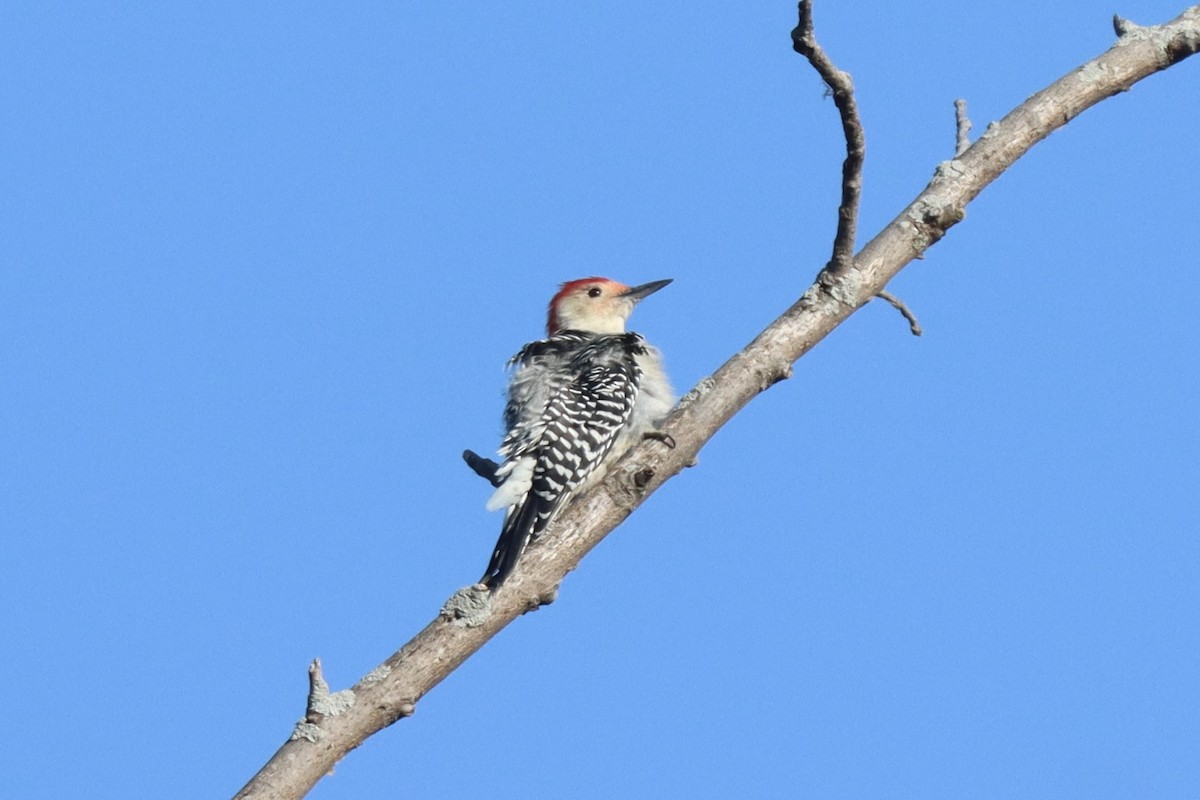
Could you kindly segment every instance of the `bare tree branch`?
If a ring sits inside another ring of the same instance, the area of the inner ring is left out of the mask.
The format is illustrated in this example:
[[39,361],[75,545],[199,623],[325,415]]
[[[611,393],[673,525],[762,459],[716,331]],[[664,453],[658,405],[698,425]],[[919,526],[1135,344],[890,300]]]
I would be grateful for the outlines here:
[[[959,157],[940,165],[928,186],[852,259],[842,261],[830,279],[814,283],[801,298],[740,352],[690,391],[664,425],[676,447],[649,441],[625,455],[603,483],[576,499],[529,550],[515,573],[494,595],[472,586],[455,593],[430,625],[350,689],[331,694],[314,663],[307,714],[294,733],[236,797],[287,799],[301,798],[338,760],[372,734],[413,712],[418,701],[501,629],[523,613],[553,600],[560,582],[598,542],[664,482],[692,463],[700,449],[727,421],[759,393],[791,374],[792,365],[853,313],[881,292],[897,273],[963,219],[967,204],[1032,146],[1088,108],[1200,50],[1200,6],[1193,6],[1172,22],[1159,26],[1117,25],[1122,37],[1115,45],[1026,100],[987,131]],[[850,113],[843,113],[843,127],[851,136]]]
[[859,206],[862,184],[862,172],[865,155],[865,135],[860,119],[851,76],[838,68],[816,41],[813,29],[811,0],[801,0],[798,7],[799,23],[791,34],[794,51],[805,56],[824,81],[832,95],[841,118],[847,153],[843,163],[842,194],[836,232],[831,259],[826,267],[827,279],[842,275],[852,267],[856,240]]

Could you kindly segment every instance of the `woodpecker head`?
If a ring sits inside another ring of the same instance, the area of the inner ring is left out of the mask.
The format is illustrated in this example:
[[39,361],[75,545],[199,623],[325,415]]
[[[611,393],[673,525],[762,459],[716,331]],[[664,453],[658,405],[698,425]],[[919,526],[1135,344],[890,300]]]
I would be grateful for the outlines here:
[[624,333],[626,321],[639,301],[670,283],[670,279],[656,281],[631,287],[600,276],[565,282],[549,303],[547,330],[550,335],[567,329],[606,334]]

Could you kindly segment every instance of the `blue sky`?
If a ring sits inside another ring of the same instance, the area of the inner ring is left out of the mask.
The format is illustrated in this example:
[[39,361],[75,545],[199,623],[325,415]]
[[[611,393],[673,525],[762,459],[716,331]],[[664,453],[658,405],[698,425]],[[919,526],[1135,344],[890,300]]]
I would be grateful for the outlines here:
[[[505,359],[540,331],[545,303],[559,281],[590,275],[676,282],[638,308],[634,326],[662,348],[681,392],[709,373],[800,294],[829,255],[843,147],[835,110],[809,66],[789,49],[794,3],[210,3],[9,3],[0,14],[0,523],[6,578],[0,585],[7,794],[22,798],[206,798],[232,795],[274,751],[303,712],[307,662],[320,655],[335,690],[354,682],[428,622],[448,595],[481,574],[500,522],[482,508],[489,488],[460,465],[459,451],[496,445]],[[1188,61],[1091,110],[1039,146],[971,205],[966,221],[893,283],[927,330],[918,340],[882,302],[862,310],[717,435],[694,468],[668,484],[568,577],[556,605],[516,622],[417,706],[417,713],[354,751],[311,797],[1187,797],[1200,785],[1200,464],[1198,208],[1200,60]],[[954,144],[952,100],[965,96],[977,129],[1111,43],[1111,11],[1147,24],[1175,17],[1181,1],[1016,3],[818,3],[817,36],[855,80],[868,138],[861,234],[871,236],[921,189]]]

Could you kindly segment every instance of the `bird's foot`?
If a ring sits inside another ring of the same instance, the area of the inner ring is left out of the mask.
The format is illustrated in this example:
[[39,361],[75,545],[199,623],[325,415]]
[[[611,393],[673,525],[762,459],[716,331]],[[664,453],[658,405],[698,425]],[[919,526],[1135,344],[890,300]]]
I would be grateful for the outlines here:
[[671,435],[661,431],[653,430],[645,433],[643,438],[659,441],[666,445],[669,449],[674,449],[676,445],[674,438]]

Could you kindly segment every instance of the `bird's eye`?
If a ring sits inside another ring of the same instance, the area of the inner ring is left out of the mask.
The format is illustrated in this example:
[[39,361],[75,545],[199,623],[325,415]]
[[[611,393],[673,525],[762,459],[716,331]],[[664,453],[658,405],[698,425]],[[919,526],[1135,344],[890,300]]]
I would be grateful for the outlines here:
[[587,293],[589,297],[595,298],[601,296],[602,290],[598,287],[594,286],[589,288]]

